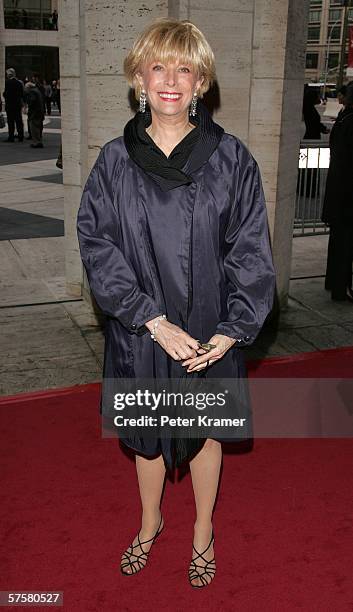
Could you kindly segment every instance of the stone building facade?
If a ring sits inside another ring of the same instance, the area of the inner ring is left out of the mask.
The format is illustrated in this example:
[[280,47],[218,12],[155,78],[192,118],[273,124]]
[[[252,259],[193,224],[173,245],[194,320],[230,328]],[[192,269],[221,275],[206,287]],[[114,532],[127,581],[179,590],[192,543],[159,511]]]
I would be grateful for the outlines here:
[[4,92],[5,76],[5,68],[12,67],[16,69],[18,77],[23,80],[26,75],[29,79],[35,71],[48,81],[59,78],[58,49],[58,31],[51,26],[50,19],[52,12],[58,8],[58,0],[19,0],[15,2],[7,0],[0,0],[0,92]]
[[128,87],[123,74],[123,60],[138,32],[154,18],[167,16],[191,20],[205,33],[215,53],[219,88],[214,93],[214,120],[243,140],[259,163],[264,184],[277,277],[278,298],[281,305],[286,303],[289,283],[295,196],[301,128],[301,115],[309,3],[305,0],[221,0],[216,3],[209,0],[127,0],[59,0],[60,29],[59,33],[64,171],[66,263],[67,288],[74,295],[79,295],[86,286],[76,238],[76,217],[84,183],[102,145],[107,141],[122,134],[123,127],[131,116]]
[[[324,82],[326,77],[327,82],[335,83],[339,72],[341,49],[344,32],[343,26],[345,10],[343,0],[310,0],[310,5],[308,25],[305,78],[307,82]],[[353,26],[353,7],[348,10],[348,24]],[[344,64],[347,65],[348,47],[348,35],[345,44],[345,53]]]

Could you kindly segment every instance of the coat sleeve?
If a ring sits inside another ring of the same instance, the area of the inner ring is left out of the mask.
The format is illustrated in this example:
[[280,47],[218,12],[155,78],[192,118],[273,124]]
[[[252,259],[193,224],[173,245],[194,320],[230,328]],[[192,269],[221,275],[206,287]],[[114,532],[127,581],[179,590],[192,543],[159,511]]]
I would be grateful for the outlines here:
[[147,332],[146,322],[161,314],[161,310],[152,298],[141,290],[135,272],[128,262],[119,246],[117,226],[119,222],[118,214],[114,206],[113,199],[112,186],[117,178],[113,178],[105,160],[106,152],[103,147],[89,175],[83,191],[76,224],[80,252],[83,264],[87,273],[90,288],[102,312],[109,316],[116,318],[132,333],[141,334]]
[[259,168],[254,158],[250,154],[245,167],[240,175],[234,201],[224,239],[225,250],[224,261],[224,270],[228,286],[227,305],[227,318],[217,324],[216,333],[226,335],[236,340],[241,345],[250,345],[255,339],[273,305],[275,286],[275,274],[272,257],[269,235],[266,205]]

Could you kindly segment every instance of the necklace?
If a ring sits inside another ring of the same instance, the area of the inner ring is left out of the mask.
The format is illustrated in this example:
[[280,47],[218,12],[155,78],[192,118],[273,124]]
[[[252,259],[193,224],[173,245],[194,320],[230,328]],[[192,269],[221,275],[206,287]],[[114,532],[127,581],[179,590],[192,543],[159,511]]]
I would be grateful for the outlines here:
[[[188,125],[189,129],[188,130],[181,138],[178,142],[181,142],[186,136],[188,134],[195,128],[195,126],[189,123]],[[152,138],[151,134],[152,128],[152,124],[145,130],[148,135]],[[153,137],[153,139],[156,143],[157,144],[156,140]]]

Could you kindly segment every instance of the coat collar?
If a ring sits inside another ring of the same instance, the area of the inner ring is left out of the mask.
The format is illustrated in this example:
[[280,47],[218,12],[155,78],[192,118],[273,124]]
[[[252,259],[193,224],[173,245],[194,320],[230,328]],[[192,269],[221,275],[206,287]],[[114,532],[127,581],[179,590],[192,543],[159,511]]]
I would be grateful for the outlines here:
[[222,127],[215,123],[203,103],[198,100],[196,117],[190,117],[190,121],[196,126],[173,150],[168,159],[146,132],[146,128],[151,124],[152,118],[150,109],[147,103],[145,113],[138,112],[126,125],[124,129],[124,142],[129,155],[134,162],[140,167],[165,191],[184,185],[190,185],[193,181],[192,174],[202,166],[210,157],[218,145],[224,131]]

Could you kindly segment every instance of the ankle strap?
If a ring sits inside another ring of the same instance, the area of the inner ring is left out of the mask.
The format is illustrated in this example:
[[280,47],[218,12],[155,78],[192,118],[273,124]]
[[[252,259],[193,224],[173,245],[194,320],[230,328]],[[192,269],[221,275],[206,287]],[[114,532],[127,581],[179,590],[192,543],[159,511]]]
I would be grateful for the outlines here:
[[212,532],[211,539],[206,549],[201,553],[199,553],[193,544],[193,548],[194,550],[198,555],[200,557],[202,557],[205,553],[210,547],[212,543],[213,541],[214,543],[214,534],[212,530]]
[[140,539],[140,531],[138,534],[138,543],[139,545],[147,543],[155,539],[158,534],[162,521],[162,516],[161,514],[160,522],[156,532],[153,537],[145,541],[141,542]]

